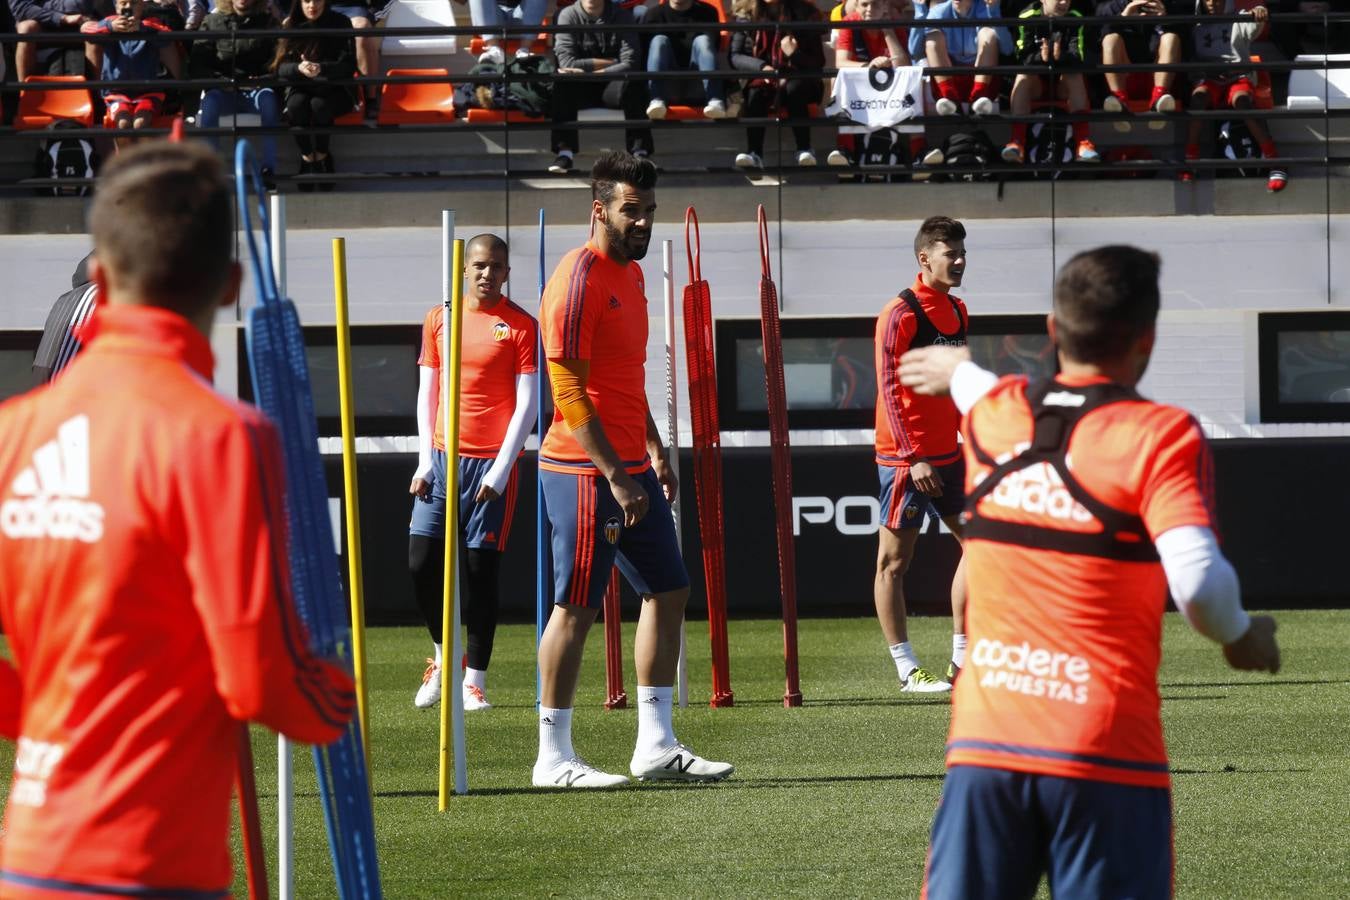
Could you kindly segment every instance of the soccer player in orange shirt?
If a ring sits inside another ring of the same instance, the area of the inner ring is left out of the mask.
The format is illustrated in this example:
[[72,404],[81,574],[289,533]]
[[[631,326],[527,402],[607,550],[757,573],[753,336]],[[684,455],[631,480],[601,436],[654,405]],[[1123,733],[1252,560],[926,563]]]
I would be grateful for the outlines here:
[[1236,574],[1218,548],[1214,529],[1212,460],[1199,424],[1183,410],[1147,401],[1134,390],[1152,354],[1159,303],[1158,256],[1130,246],[1108,246],[1078,254],[1058,274],[1048,327],[1062,370],[1053,380],[997,379],[951,347],[914,351],[902,360],[901,380],[924,393],[950,391],[962,411],[968,475],[967,526],[969,660],[955,688],[944,789],[933,827],[924,893],[928,898],[1031,897],[1044,873],[1057,897],[1170,897],[1173,866],[1171,799],[1157,680],[1161,654],[1161,619],[1169,592],[1193,628],[1218,643],[1233,669],[1279,671],[1274,620],[1242,611]]
[[[505,551],[517,495],[516,461],[536,420],[538,331],[534,318],[501,293],[509,271],[508,245],[493,234],[479,234],[465,245],[465,274],[468,284],[462,331],[459,466],[459,519],[464,578],[464,617],[467,633],[467,663],[462,692],[465,711],[491,708],[484,691],[498,617],[498,578],[501,554]],[[409,529],[409,565],[417,601],[432,638],[434,652],[413,702],[419,708],[430,708],[440,700],[441,682],[447,464],[440,394],[444,308],[440,303],[429,311],[424,321],[417,404],[419,463],[409,489],[414,498]]]
[[949,292],[961,284],[966,266],[965,230],[961,223],[942,215],[924,220],[915,237],[914,250],[920,271],[913,284],[889,302],[878,317],[875,335],[875,362],[878,387],[875,422],[881,517],[874,597],[878,618],[904,692],[946,693],[963,663],[966,644],[964,629],[965,581],[964,559],[958,564],[952,586],[953,648],[945,682],[921,666],[908,640],[903,578],[914,556],[917,539],[928,516],[941,519],[959,540],[962,532],[959,517],[964,504],[964,466],[957,439],[960,417],[950,398],[919,395],[899,382],[898,361],[908,349],[936,345],[965,346],[968,318],[964,303]]
[[[15,664],[0,663],[0,732],[19,742],[0,849],[0,894],[7,898],[83,896],[227,897],[231,886],[230,801],[241,722],[256,721],[298,740],[325,743],[336,739],[355,708],[352,682],[339,667],[314,657],[289,595],[281,455],[276,430],[257,409],[223,398],[211,389],[213,360],[208,338],[217,307],[234,304],[241,274],[230,256],[234,242],[233,189],[218,158],[204,144],[157,142],[122,151],[104,171],[89,217],[96,254],[89,270],[102,298],[87,346],[56,381],[0,406],[0,613]],[[145,252],[148,234],[157,235],[153,253]]]
[[628,778],[589,767],[574,751],[571,738],[572,708],[586,636],[598,613],[614,564],[643,598],[634,650],[637,675],[638,736],[629,771],[637,778],[700,781],[721,780],[733,772],[731,764],[704,760],[678,741],[672,726],[672,696],[689,582],[677,542],[670,506],[679,486],[647,404],[645,366],[649,319],[642,271],[638,263],[647,253],[655,210],[656,167],[649,161],[618,151],[601,156],[592,169],[594,239],[565,255],[546,286],[540,316],[556,412],[540,453],[540,475],[553,536],[554,606],[538,650],[542,685],[539,752],[531,780],[540,787],[601,788],[625,784]]

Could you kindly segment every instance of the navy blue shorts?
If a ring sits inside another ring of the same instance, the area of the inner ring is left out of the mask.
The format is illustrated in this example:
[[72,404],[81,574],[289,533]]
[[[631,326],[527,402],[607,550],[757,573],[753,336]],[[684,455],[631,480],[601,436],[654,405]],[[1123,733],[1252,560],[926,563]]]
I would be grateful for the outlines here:
[[[919,491],[915,488],[907,466],[892,467],[879,465],[881,525],[894,530],[916,529],[924,526],[924,511],[934,518],[942,519],[960,515],[964,508],[965,492],[965,461],[959,456],[953,463],[934,467],[935,473],[943,484],[943,494],[939,497],[932,497]],[[896,479],[899,473],[903,473],[902,479]],[[897,492],[897,480],[902,481]]]
[[[504,551],[511,526],[517,491],[517,468],[513,465],[504,494],[493,501],[478,503],[474,500],[494,459],[459,457],[460,530],[467,548]],[[447,454],[443,450],[432,449],[431,493],[429,499],[414,498],[409,530],[413,534],[443,539],[445,530],[447,475]]]
[[563,473],[546,470],[541,472],[546,509],[552,529],[552,549],[554,564],[554,603],[599,608],[615,564],[639,595],[657,594],[687,587],[689,582],[675,532],[671,510],[653,470],[649,469],[633,477],[651,498],[648,512],[634,527],[623,528],[623,514],[604,477]]
[[971,766],[953,766],[947,772],[933,828],[923,894],[929,900],[957,900],[961,898],[1032,898],[1043,873],[1054,897],[1150,900],[1172,896],[1173,854],[1170,790]]
[[330,8],[335,11],[342,14],[350,19],[363,18],[370,20],[374,19],[368,7],[365,3],[342,3],[333,5]]

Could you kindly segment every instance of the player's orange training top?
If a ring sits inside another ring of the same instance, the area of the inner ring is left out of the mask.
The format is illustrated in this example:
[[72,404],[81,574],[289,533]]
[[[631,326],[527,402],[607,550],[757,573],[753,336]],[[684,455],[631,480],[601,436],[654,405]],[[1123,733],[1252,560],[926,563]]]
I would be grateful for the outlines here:
[[[1037,388],[1021,378],[1005,378],[971,410],[964,427],[969,518],[964,546],[969,591],[965,622],[970,651],[956,685],[946,762],[1164,788],[1169,784],[1157,682],[1167,581],[1151,541],[1168,529],[1188,525],[1212,527],[1212,458],[1199,426],[1185,411],[1151,402],[1101,379],[1061,378]],[[1069,429],[1063,472],[1044,459],[984,481],[999,464],[1056,439],[1056,425],[1034,429],[1029,398],[1045,390],[1042,410],[1083,417]],[[1094,409],[1092,399],[1115,391],[1115,400]]]
[[[649,321],[642,269],[636,262],[620,264],[606,257],[602,249],[592,242],[565,255],[546,286],[540,316],[546,357],[551,360],[572,359],[590,361],[587,394],[596,409],[603,431],[631,474],[643,471],[651,464],[647,458],[647,400],[645,390],[645,364]],[[542,446],[542,469],[594,475],[598,472],[571,432],[555,404],[554,419]]]
[[957,438],[961,416],[949,397],[922,396],[899,382],[898,369],[900,357],[909,349],[936,344],[965,345],[968,314],[961,299],[929,288],[919,276],[910,290],[918,301],[923,317],[917,317],[903,296],[895,297],[884,307],[877,321],[875,336],[875,363],[878,389],[875,416],[876,463],[885,466],[908,466],[918,458],[937,466],[954,462],[959,454]]
[[183,318],[164,309],[101,305],[91,342],[57,381],[0,406],[0,613],[19,676],[4,663],[4,706],[20,713],[0,720],[19,742],[0,849],[0,893],[5,897],[87,896],[107,891],[123,896],[225,897],[233,879],[228,847],[239,720],[253,720],[302,741],[326,743],[336,738],[354,710],[353,684],[338,668],[314,658],[290,600],[280,450],[275,431],[259,411],[216,395],[210,384],[213,361],[208,341]]
[[[489,310],[475,310],[465,303],[461,346],[460,457],[495,458],[500,449],[515,409],[516,376],[537,371],[536,357],[538,336],[537,324],[530,314],[504,296]],[[441,365],[444,307],[437,304],[425,316],[419,365],[439,369]],[[438,393],[433,444],[436,449],[445,450],[443,407]]]

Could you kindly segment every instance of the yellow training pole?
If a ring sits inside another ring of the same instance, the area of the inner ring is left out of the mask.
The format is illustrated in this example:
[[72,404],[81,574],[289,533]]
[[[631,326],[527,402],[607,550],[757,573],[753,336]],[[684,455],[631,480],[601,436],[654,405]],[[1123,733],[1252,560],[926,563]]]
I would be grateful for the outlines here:
[[352,653],[357,693],[359,723],[367,770],[370,771],[370,755],[367,674],[359,504],[355,449],[354,409],[345,250],[345,239],[334,237],[332,244],[336,318],[336,329],[342,433],[344,488],[351,614]]
[[[439,811],[447,810],[450,790],[448,759],[453,741],[454,757],[454,793],[467,794],[463,723],[459,587],[458,571],[459,501],[459,477],[458,472],[460,372],[463,318],[463,240],[453,240],[449,269],[449,288],[443,323],[443,348],[441,356],[441,391],[447,464],[445,532],[444,601],[443,609],[440,728]],[[453,234],[453,214],[446,212],[443,216],[443,229],[448,236]]]

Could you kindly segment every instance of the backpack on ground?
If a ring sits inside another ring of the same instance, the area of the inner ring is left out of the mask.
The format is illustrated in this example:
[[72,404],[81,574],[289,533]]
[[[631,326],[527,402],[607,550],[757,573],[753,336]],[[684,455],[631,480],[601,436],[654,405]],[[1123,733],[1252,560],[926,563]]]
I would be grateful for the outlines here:
[[968,132],[957,132],[949,135],[943,143],[942,148],[946,166],[968,169],[977,169],[982,171],[951,173],[950,180],[972,182],[994,180],[994,176],[990,169],[1000,157],[993,143],[986,133],[980,129]]
[[545,56],[514,57],[503,66],[492,62],[479,63],[470,70],[471,75],[504,75],[503,80],[464,85],[456,90],[456,108],[506,109],[519,110],[527,115],[541,117],[548,115],[553,89],[551,77],[555,71],[554,63]]
[[[1060,165],[1072,162],[1074,158],[1073,149],[1070,145],[1068,124],[1060,122],[1035,122],[1028,127],[1025,157],[1027,164],[1039,166]],[[1062,171],[1039,171],[1031,173],[1034,178],[1047,178],[1058,179],[1066,174]]]
[[[1263,156],[1259,146],[1245,121],[1239,120],[1221,121],[1218,130],[1216,145],[1218,158],[1238,161],[1245,160],[1262,160]],[[1217,169],[1216,177],[1245,177],[1266,175],[1266,167],[1254,165],[1235,168]]]
[[880,128],[870,133],[858,136],[859,167],[863,170],[862,181],[901,182],[910,180],[908,173],[879,173],[870,175],[865,170],[872,168],[908,166],[908,142],[905,136],[891,128]]
[[[34,162],[34,177],[42,179],[93,179],[100,164],[100,157],[91,138],[61,137],[58,133],[63,130],[84,128],[83,124],[70,120],[58,120],[49,127],[55,134],[40,143]],[[39,195],[72,196],[87,196],[91,190],[91,185],[77,183],[38,188]]]

